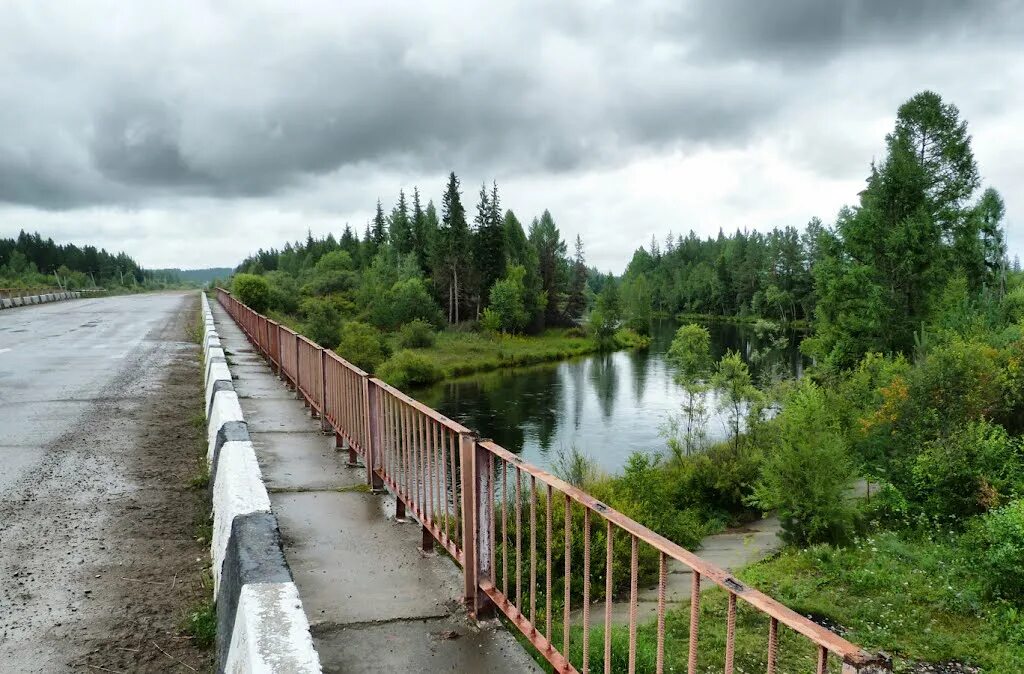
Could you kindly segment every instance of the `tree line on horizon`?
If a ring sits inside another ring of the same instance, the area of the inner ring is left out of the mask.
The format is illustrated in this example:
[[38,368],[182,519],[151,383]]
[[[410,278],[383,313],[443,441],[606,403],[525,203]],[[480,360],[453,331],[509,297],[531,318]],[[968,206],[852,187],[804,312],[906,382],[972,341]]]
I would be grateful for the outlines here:
[[473,215],[464,204],[460,180],[452,171],[446,182],[439,210],[431,199],[424,205],[419,188],[414,188],[410,198],[402,189],[389,213],[378,198],[374,217],[367,223],[361,238],[348,223],[338,238],[332,233],[317,239],[309,232],[305,241],[288,242],[280,249],[260,250],[242,261],[235,273],[262,275],[270,286],[268,307],[320,325],[358,316],[383,329],[395,329],[405,322],[418,319],[437,325],[478,321],[485,329],[508,333],[538,333],[549,327],[576,325],[607,280],[586,265],[582,238],[577,236],[572,255],[548,209],[524,226],[512,209],[503,209],[497,183],[481,185]]
[[16,238],[0,238],[0,285],[24,285],[53,286],[58,284],[63,287],[74,288],[121,286],[127,287],[174,281],[144,269],[132,258],[123,252],[111,253],[104,249],[90,245],[56,244],[51,237],[44,239],[38,232],[30,234],[22,229]]

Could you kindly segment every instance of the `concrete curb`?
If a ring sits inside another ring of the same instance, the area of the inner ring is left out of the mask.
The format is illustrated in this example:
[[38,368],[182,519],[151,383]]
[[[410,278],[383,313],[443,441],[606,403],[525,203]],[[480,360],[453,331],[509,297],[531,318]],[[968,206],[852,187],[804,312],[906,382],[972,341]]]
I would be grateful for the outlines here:
[[21,296],[10,298],[4,298],[0,299],[0,310],[31,305],[48,303],[58,301],[63,301],[80,298],[81,292],[66,292],[27,296]]
[[312,674],[322,671],[299,595],[283,553],[278,526],[242,413],[206,295],[201,293],[204,328],[205,397],[208,423],[208,452],[214,520],[211,550],[217,618],[218,672]]

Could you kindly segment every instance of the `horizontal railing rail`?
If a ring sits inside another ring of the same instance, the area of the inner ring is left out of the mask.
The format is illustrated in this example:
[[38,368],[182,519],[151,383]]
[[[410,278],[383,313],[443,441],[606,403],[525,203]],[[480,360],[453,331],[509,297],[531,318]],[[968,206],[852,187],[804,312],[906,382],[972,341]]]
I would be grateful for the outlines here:
[[[620,671],[619,662],[632,674],[638,667],[639,592],[641,584],[656,586],[654,670],[665,671],[669,634],[666,626],[670,571],[690,573],[688,632],[684,649],[689,674],[706,669],[700,660],[709,656],[701,649],[703,609],[702,586],[715,586],[725,593],[723,654],[718,665],[728,674],[735,671],[738,623],[744,610],[744,630],[761,621],[765,633],[762,666],[770,674],[780,671],[782,647],[793,648],[788,664],[823,674],[836,664],[844,673],[890,671],[887,657],[864,650],[561,479],[541,469],[367,373],[325,348],[247,307],[222,288],[217,290],[218,300],[254,344],[311,409],[353,461],[362,456],[371,489],[388,489],[396,496],[396,517],[405,518],[407,508],[422,526],[422,547],[430,550],[437,542],[463,569],[465,600],[472,615],[482,616],[498,609],[558,672]],[[629,609],[625,621],[615,617],[616,602]],[[614,638],[616,628],[625,629],[624,649]],[[591,615],[595,607],[603,611],[594,622]],[[591,641],[596,626],[600,642]]]

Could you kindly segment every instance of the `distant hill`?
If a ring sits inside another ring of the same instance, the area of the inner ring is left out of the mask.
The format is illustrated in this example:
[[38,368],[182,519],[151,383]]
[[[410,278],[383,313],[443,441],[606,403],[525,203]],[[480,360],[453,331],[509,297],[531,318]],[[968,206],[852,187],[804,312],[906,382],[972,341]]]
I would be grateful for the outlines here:
[[223,267],[216,268],[192,269],[182,269],[174,268],[151,270],[156,274],[163,274],[177,276],[182,282],[202,285],[208,283],[213,280],[227,278],[234,272],[233,268]]

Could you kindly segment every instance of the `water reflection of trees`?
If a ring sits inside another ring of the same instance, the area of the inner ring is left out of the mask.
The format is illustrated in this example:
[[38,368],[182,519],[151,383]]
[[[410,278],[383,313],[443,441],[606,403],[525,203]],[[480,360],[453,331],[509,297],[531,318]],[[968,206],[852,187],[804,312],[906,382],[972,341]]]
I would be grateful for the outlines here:
[[558,427],[559,418],[563,416],[559,367],[553,365],[487,373],[464,379],[440,384],[414,393],[418,399],[513,452],[521,453],[530,430],[536,434],[538,444],[545,450],[550,447]]
[[602,414],[606,419],[611,417],[614,407],[615,398],[618,385],[618,378],[615,365],[615,354],[609,353],[601,353],[591,358],[588,371],[588,377],[597,397]]

